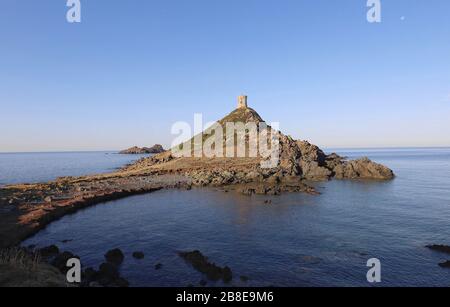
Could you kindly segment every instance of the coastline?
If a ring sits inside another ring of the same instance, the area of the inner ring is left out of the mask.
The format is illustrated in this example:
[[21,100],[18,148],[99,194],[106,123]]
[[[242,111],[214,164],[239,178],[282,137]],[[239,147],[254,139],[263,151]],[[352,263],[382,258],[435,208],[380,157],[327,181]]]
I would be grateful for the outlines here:
[[124,175],[117,172],[103,175],[74,178],[67,177],[58,179],[52,182],[37,184],[11,185],[0,188],[0,244],[0,248],[7,248],[15,246],[44,228],[49,224],[68,214],[72,214],[82,209],[102,203],[123,198],[130,196],[154,192],[166,188],[187,188],[191,187],[189,178],[177,175]]

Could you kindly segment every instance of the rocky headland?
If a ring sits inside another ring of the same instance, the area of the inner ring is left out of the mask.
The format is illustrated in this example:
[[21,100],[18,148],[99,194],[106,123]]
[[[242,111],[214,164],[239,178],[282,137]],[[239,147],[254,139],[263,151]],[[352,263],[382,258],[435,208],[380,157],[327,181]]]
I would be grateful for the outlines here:
[[[64,177],[47,183],[11,185],[0,188],[0,248],[6,248],[18,245],[22,241],[42,229],[51,222],[80,209],[100,203],[137,194],[148,193],[166,188],[177,188],[190,189],[194,186],[204,187],[209,186],[232,190],[246,194],[264,194],[277,195],[284,192],[304,192],[312,194],[318,193],[308,182],[333,179],[372,180],[389,180],[395,178],[391,169],[365,158],[350,161],[336,154],[326,154],[318,147],[306,141],[294,139],[279,132],[279,157],[277,165],[271,168],[261,168],[261,162],[265,158],[259,157],[226,158],[222,157],[178,157],[173,154],[173,150],[163,151],[162,147],[157,146],[157,150],[162,152],[150,157],[143,158],[134,163],[112,173],[79,177]],[[263,123],[262,119],[255,110],[244,106],[233,111],[217,123],[236,122],[250,123],[248,122]],[[142,153],[140,148],[131,148],[125,153]]]
[[[279,161],[275,168],[261,168],[261,157],[226,158],[222,157],[175,157],[171,149],[150,157],[143,158],[132,164],[112,173],[92,176],[60,178],[54,181],[45,183],[12,185],[0,188],[0,247],[13,246],[43,228],[49,223],[67,214],[82,208],[106,201],[142,193],[147,193],[165,188],[190,188],[194,186],[205,186],[224,187],[228,190],[234,190],[250,195],[255,193],[276,195],[285,192],[303,192],[315,194],[315,189],[307,183],[313,181],[336,179],[389,180],[394,178],[393,171],[366,158],[350,161],[336,154],[326,154],[318,147],[306,141],[296,140],[279,132]],[[245,106],[238,108],[222,119],[218,123],[235,122],[264,122],[255,110]]]
[[[251,191],[263,194],[275,194],[285,191],[297,191],[314,192],[312,188],[306,185],[306,181],[316,181],[333,179],[389,180],[394,178],[394,173],[388,168],[365,158],[350,161],[334,153],[327,155],[317,146],[302,140],[296,140],[279,132],[279,161],[275,167],[267,168],[261,168],[262,157],[225,158],[221,157],[178,157],[169,151],[150,157],[141,159],[135,163],[126,167],[121,171],[128,172],[146,172],[174,173],[185,176],[191,179],[193,184],[199,186],[233,186],[246,192]],[[235,122],[247,123],[251,122],[260,123],[264,122],[257,112],[250,108],[246,107],[237,109],[218,122],[223,125],[229,122]],[[191,139],[188,143],[193,144],[195,139]]]

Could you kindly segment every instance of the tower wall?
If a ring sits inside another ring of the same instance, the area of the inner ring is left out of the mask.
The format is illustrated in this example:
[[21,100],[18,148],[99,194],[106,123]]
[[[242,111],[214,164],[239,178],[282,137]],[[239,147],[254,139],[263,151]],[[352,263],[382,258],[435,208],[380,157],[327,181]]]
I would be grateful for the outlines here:
[[237,108],[246,108],[248,107],[247,103],[247,99],[248,97],[244,95],[238,97],[238,104]]

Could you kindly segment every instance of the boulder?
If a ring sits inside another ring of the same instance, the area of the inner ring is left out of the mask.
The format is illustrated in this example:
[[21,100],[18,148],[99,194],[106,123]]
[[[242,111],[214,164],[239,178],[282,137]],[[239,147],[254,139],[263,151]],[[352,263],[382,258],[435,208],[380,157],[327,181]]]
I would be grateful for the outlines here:
[[339,164],[334,168],[335,177],[339,179],[375,179],[384,180],[393,179],[394,175],[393,171],[383,165],[372,162],[369,158],[362,158],[361,159],[355,160],[350,161]]
[[102,263],[99,268],[99,270],[97,274],[97,281],[103,286],[108,286],[110,285],[116,280],[120,277],[117,266],[111,263],[107,262],[108,263]]
[[122,251],[120,249],[116,248],[116,249],[111,250],[106,253],[105,256],[106,261],[116,266],[120,266],[122,263],[124,259],[124,255]]
[[332,175],[332,171],[331,171],[327,168],[319,165],[319,163],[315,161],[310,161],[302,160],[301,159],[300,164],[302,171],[303,178],[309,180],[325,180],[329,179]]

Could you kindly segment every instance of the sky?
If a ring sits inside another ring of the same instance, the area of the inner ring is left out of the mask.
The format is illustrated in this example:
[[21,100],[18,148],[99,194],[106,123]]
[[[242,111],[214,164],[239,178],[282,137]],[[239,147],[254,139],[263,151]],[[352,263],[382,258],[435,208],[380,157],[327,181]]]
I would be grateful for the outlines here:
[[66,0],[2,0],[0,6],[0,152],[103,150],[116,150],[133,146],[170,145],[177,135],[170,134],[174,122],[185,121],[193,125],[194,113],[202,113],[205,122],[219,119],[235,109],[238,95],[248,94],[249,104],[268,122],[279,122],[281,131],[297,139],[303,139],[324,147],[391,147],[450,146],[450,0],[382,0],[381,23],[368,23],[366,0],[156,0],[81,0],[81,23],[68,23],[66,19]]

